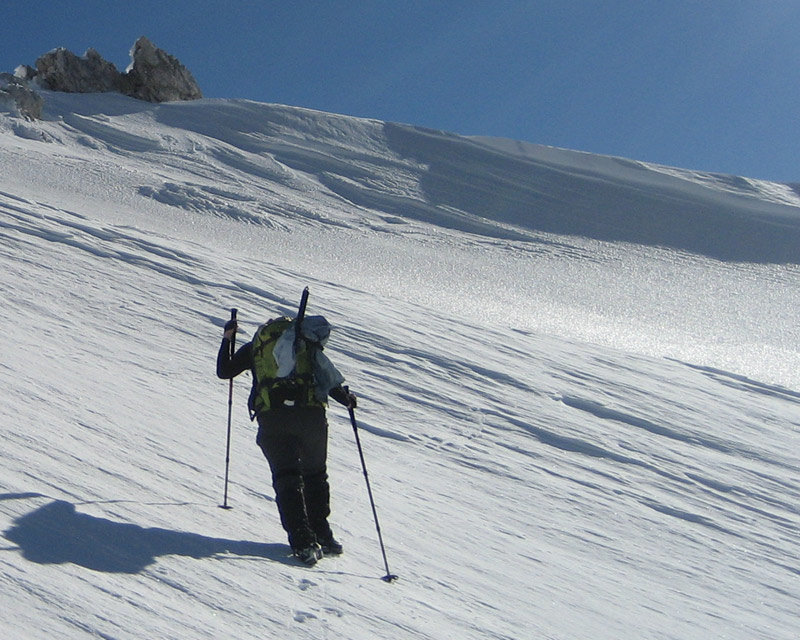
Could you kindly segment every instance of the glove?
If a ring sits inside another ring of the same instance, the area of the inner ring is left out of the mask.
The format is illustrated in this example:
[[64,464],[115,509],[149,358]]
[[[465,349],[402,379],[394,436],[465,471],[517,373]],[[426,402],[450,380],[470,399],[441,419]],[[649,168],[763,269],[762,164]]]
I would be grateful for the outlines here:
[[355,409],[357,406],[357,399],[355,395],[348,390],[346,391],[343,387],[339,386],[331,390],[329,394],[335,400],[349,409]]
[[224,332],[223,337],[226,339],[231,340],[238,328],[238,322],[234,319],[230,319],[224,326]]

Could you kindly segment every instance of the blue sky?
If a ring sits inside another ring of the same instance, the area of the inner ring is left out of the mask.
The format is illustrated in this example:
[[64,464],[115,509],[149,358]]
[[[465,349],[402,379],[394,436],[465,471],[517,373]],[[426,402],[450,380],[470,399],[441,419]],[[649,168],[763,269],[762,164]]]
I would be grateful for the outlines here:
[[34,64],[38,56],[61,45],[80,55],[91,46],[122,70],[129,64],[129,50],[138,36],[146,35],[158,46],[180,59],[193,73],[206,97],[242,98],[308,107],[332,112],[408,123],[472,135],[490,135],[683,167],[800,183],[800,3],[796,0],[540,0],[518,1],[448,0],[279,1],[215,2],[208,0],[149,1],[47,0],[36,3],[4,2],[0,14],[3,30],[0,71],[12,71],[19,64]]

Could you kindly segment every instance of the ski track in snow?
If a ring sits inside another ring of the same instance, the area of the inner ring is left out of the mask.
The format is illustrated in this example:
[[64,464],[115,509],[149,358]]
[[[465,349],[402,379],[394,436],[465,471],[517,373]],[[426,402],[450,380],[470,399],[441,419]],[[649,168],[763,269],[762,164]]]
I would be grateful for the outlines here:
[[[489,141],[240,100],[152,106],[120,97],[48,94],[48,120],[27,124],[0,113],[0,225],[3,459],[0,481],[0,627],[3,637],[206,638],[660,638],[795,639],[800,588],[800,403],[796,311],[800,295],[797,263],[771,261],[797,249],[797,207],[785,188],[543,148]],[[214,354],[229,308],[240,308],[241,341],[268,315],[292,313],[303,285],[311,286],[310,307],[336,325],[328,350],[360,397],[359,424],[391,570],[401,578],[388,586],[350,424],[339,406],[330,407],[333,524],[347,551],[308,570],[291,560],[277,517],[267,470],[246,417],[247,375],[236,381],[229,512],[221,510],[227,386],[213,377]],[[699,217],[691,229],[668,229],[657,247],[652,219],[633,228],[637,207],[668,213],[670,201]],[[707,236],[727,207],[736,207],[753,246]],[[585,212],[619,210],[608,227]],[[777,218],[787,226],[780,243],[772,231]],[[533,222],[522,213],[542,206]]]

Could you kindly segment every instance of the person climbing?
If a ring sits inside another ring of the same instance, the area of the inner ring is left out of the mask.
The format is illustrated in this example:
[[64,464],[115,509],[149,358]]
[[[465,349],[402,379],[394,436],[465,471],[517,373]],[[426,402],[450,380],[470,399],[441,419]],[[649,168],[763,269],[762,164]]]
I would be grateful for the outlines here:
[[256,440],[269,464],[279,515],[294,556],[307,565],[312,566],[325,555],[342,554],[343,547],[335,538],[328,521],[330,514],[330,490],[327,472],[328,428],[326,410],[328,395],[350,409],[356,407],[356,396],[343,386],[344,378],[322,351],[332,328],[323,316],[304,317],[306,294],[297,318],[275,318],[260,326],[253,339],[231,354],[231,343],[239,326],[234,318],[226,323],[217,359],[217,377],[230,380],[248,369],[252,372],[253,383],[248,404],[252,418],[256,418],[259,426]]

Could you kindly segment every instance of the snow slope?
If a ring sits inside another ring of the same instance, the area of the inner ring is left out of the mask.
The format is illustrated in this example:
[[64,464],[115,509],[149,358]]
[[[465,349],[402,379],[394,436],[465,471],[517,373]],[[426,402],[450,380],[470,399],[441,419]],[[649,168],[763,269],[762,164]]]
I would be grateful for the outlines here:
[[[152,105],[119,96],[49,94],[45,122],[29,123],[0,112],[0,200],[2,451],[0,485],[0,633],[7,638],[636,638],[797,638],[800,592],[800,329],[800,197],[796,186],[707,174],[508,141],[474,138],[249,101],[210,100]],[[330,407],[330,458],[335,528],[347,552],[307,570],[291,561],[278,521],[268,475],[244,407],[250,379],[236,380],[229,511],[217,508],[222,498],[228,386],[212,376],[218,340],[231,307],[237,307],[244,336],[267,317],[292,312],[305,285],[312,289],[308,312],[325,314],[336,325],[328,350],[362,400],[357,415],[391,569],[401,580],[388,585],[351,428],[341,407]]]

